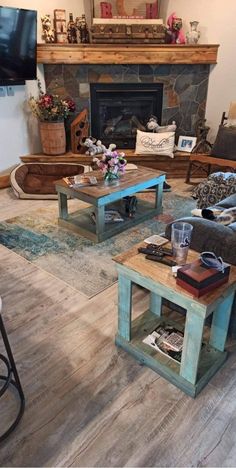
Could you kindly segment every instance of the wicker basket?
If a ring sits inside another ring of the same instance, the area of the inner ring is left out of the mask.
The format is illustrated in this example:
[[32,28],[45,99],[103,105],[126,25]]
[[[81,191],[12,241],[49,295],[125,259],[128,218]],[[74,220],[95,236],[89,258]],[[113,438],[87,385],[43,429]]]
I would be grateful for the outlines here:
[[66,137],[65,130],[64,121],[62,122],[40,122],[40,133],[43,153],[49,155],[58,155],[66,153]]

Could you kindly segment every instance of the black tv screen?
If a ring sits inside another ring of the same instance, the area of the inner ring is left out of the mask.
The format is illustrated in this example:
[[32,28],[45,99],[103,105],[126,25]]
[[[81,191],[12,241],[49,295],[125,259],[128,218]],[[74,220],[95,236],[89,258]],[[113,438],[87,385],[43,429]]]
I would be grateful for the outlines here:
[[16,8],[4,7],[0,7],[0,84],[22,84],[26,80],[36,79],[36,57],[37,35],[37,11]]

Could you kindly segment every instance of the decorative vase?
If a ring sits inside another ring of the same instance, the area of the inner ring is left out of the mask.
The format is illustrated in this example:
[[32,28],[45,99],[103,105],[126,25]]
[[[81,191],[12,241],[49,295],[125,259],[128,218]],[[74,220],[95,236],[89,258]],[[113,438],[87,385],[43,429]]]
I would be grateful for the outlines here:
[[65,130],[64,121],[60,122],[40,122],[40,133],[43,153],[47,155],[60,155],[66,153],[66,135]]
[[191,44],[195,44],[199,42],[198,41],[200,37],[200,31],[197,30],[199,23],[198,21],[193,21],[189,23],[191,24],[190,25],[191,29],[186,35],[187,43]]
[[118,174],[111,171],[107,171],[104,176],[104,181],[109,183],[110,182],[115,181],[119,179],[119,175]]

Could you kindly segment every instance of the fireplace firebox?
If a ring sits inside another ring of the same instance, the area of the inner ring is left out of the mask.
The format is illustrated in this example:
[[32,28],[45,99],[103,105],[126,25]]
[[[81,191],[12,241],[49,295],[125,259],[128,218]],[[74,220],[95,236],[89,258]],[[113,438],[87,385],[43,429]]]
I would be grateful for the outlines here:
[[137,129],[145,131],[147,122],[152,115],[156,116],[159,124],[161,124],[163,93],[163,84],[157,83],[138,83],[134,84],[122,83],[107,83],[102,84],[90,84],[91,110],[91,134],[105,144],[115,143],[118,148],[135,148],[135,142]]

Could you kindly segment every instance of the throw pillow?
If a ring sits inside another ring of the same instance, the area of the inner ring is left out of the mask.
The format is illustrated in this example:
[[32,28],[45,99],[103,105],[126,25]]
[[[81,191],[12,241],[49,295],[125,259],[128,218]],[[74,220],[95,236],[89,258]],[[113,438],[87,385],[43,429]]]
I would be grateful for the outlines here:
[[148,155],[152,154],[156,155],[167,156],[173,158],[174,156],[173,152],[174,150],[175,136],[175,132],[158,133],[144,132],[137,130],[136,145],[135,154],[142,155]]
[[219,158],[232,160],[236,160],[236,127],[231,126],[231,127],[220,125],[219,128],[217,136],[215,142],[211,151],[211,156],[217,157]]

